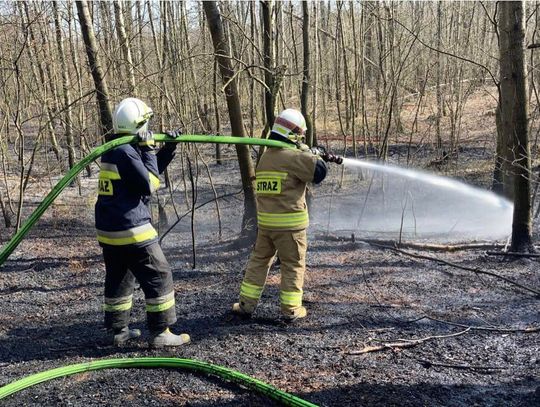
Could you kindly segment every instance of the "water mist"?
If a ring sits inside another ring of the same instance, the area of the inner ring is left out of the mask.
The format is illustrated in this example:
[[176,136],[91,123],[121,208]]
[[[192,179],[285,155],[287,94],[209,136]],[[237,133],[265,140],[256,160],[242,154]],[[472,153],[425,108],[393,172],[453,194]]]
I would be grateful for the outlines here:
[[[489,191],[474,187],[450,178],[416,170],[362,160],[344,159],[345,172],[343,188],[335,188],[333,193],[329,195],[316,194],[311,217],[314,228],[323,229],[332,232],[341,232],[354,233],[358,236],[396,239],[427,239],[441,241],[496,240],[506,238],[511,232],[513,205],[507,200]],[[335,173],[333,179],[338,179],[339,175]]]

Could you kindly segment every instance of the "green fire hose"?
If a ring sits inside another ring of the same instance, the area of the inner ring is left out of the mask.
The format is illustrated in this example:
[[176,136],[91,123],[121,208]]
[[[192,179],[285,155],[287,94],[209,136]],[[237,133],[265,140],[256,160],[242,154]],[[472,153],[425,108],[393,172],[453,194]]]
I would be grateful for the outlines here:
[[[313,407],[317,405],[282,391],[254,378],[224,367],[194,360],[175,358],[139,358],[125,359],[101,360],[61,367],[29,376],[6,385],[0,388],[0,399],[37,384],[56,378],[84,372],[112,368],[170,368],[183,369],[217,376],[244,386],[283,404],[289,406]],[[125,136],[108,142],[96,148],[92,152],[73,167],[54,187],[33,212],[19,230],[4,247],[0,253],[0,266],[4,263],[29,231],[58,196],[84,168],[105,153],[118,146],[138,141],[136,136]],[[254,145],[283,148],[295,148],[292,145],[274,140],[223,136],[193,135],[183,135],[178,138],[174,139],[162,134],[154,134],[155,141],[162,142],[210,143],[245,145]]]
[[114,368],[169,368],[180,369],[217,376],[221,378],[241,385],[247,388],[270,398],[287,406],[310,407],[317,407],[317,405],[293,395],[280,390],[268,384],[234,370],[200,361],[187,359],[175,358],[143,357],[128,359],[124,358],[100,360],[66,366],[31,375],[6,385],[0,388],[0,400],[8,396],[37,384],[57,378],[90,371]]
[[[87,156],[75,165],[54,187],[34,211],[18,231],[5,246],[0,253],[0,266],[6,261],[9,256],[21,242],[24,237],[46,210],[54,201],[58,196],[84,168],[105,153],[118,146],[130,143],[134,143],[138,140],[136,136],[125,136],[110,141],[96,148]],[[154,134],[155,141],[164,142],[207,143],[244,145],[257,145],[270,147],[287,148],[295,148],[293,145],[278,141],[265,139],[241,137],[202,135],[183,135],[175,139],[162,134]]]

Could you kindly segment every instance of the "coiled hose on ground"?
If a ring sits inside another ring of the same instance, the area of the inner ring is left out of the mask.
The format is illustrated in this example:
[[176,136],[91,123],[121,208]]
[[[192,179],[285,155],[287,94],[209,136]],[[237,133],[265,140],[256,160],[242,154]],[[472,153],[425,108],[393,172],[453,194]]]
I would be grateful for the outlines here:
[[126,358],[98,360],[57,368],[32,375],[8,384],[0,388],[0,400],[8,396],[37,384],[61,377],[69,376],[74,374],[98,370],[116,368],[167,368],[180,369],[217,376],[221,378],[241,385],[260,394],[268,397],[287,406],[300,407],[317,407],[317,405],[293,395],[289,394],[261,381],[231,369],[196,360],[176,358],[143,357],[139,358]]

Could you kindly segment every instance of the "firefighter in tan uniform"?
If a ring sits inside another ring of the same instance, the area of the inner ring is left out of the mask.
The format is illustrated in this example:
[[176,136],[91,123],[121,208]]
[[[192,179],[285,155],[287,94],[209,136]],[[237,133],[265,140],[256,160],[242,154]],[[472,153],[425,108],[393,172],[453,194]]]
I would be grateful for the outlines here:
[[269,269],[276,252],[279,257],[281,274],[280,299],[281,309],[284,319],[290,321],[305,317],[308,313],[302,303],[304,275],[306,266],[307,239],[306,232],[309,222],[308,212],[305,198],[306,184],[310,182],[319,183],[326,177],[327,167],[324,160],[324,155],[320,156],[312,153],[310,149],[299,142],[306,130],[306,123],[302,113],[293,109],[285,109],[276,119],[269,138],[297,145],[297,149],[275,148],[268,148],[262,156],[256,169],[256,188],[258,211],[258,232],[255,247],[250,258],[240,290],[240,301],[233,305],[232,312],[249,317],[253,313],[262,294]]

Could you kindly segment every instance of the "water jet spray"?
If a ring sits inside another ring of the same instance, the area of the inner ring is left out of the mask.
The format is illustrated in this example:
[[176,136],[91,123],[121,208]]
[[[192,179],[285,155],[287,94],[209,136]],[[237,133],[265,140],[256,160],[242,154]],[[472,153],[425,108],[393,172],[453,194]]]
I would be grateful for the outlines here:
[[351,171],[348,180],[354,182],[354,189],[341,188],[338,200],[334,202],[326,196],[317,199],[331,201],[327,204],[321,203],[315,205],[312,217],[315,223],[326,225],[327,231],[354,233],[356,236],[377,237],[385,236],[399,240],[403,237],[418,239],[440,239],[447,241],[493,240],[506,238],[511,233],[513,206],[511,202],[489,191],[474,187],[457,180],[423,171],[411,169],[364,160],[343,158],[343,166]]

